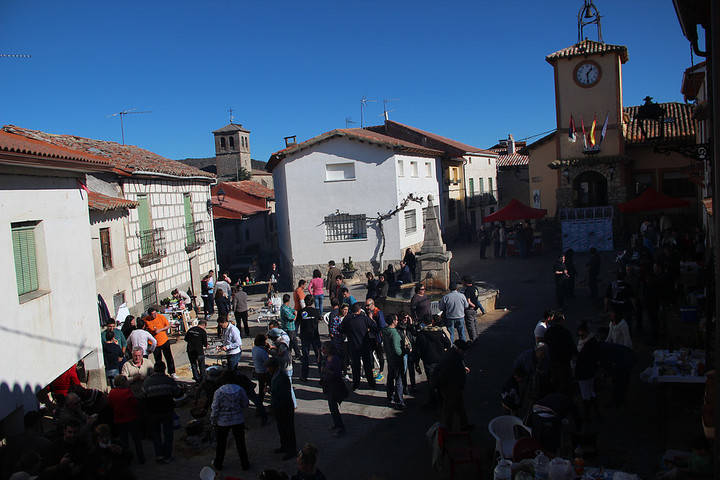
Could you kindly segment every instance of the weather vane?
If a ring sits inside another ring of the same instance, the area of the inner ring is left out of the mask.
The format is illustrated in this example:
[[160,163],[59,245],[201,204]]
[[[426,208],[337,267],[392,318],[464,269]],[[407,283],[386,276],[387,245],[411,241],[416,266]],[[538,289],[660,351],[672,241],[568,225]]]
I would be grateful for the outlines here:
[[597,26],[598,43],[604,43],[602,36],[601,23],[601,17],[597,8],[594,4],[592,0],[584,0],[584,4],[578,14],[578,43],[584,40],[584,27],[594,24]]

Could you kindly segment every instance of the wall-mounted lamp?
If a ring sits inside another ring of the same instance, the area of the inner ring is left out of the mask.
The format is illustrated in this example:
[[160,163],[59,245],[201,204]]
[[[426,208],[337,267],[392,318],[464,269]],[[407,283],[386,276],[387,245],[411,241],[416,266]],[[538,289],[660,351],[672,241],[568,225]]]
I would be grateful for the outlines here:
[[221,188],[217,191],[216,195],[218,199],[219,203],[223,203],[225,198],[225,193],[223,189]]

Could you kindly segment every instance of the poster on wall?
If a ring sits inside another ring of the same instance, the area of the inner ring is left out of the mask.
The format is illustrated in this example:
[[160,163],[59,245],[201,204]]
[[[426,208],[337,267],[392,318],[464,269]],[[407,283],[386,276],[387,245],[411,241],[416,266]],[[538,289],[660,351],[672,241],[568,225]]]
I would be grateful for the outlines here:
[[541,204],[540,191],[538,188],[537,190],[533,190],[532,198],[533,202],[533,208],[541,208]]

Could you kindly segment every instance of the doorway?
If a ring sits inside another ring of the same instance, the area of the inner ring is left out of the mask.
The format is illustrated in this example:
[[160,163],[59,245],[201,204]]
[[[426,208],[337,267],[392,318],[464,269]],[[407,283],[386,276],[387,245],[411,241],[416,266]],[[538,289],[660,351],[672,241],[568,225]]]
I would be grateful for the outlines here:
[[574,198],[575,207],[581,208],[588,207],[603,206],[607,205],[607,181],[603,175],[595,171],[586,171],[576,177],[573,182]]

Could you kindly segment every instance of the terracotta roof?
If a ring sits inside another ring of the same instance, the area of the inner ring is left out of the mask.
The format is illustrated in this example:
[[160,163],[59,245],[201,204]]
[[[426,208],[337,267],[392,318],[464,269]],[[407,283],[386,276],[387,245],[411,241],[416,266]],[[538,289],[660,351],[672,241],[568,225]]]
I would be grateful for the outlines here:
[[691,100],[695,100],[706,77],[706,62],[704,61],[689,68],[684,71],[681,89],[685,101]]
[[518,153],[511,154],[499,155],[497,161],[497,167],[502,167],[521,166],[529,164],[529,157],[526,155],[522,155]]
[[233,132],[240,131],[247,133],[250,133],[250,131],[246,129],[240,124],[237,124],[231,123],[223,127],[212,132],[213,134],[222,133],[229,133]]
[[391,148],[398,151],[427,156],[441,156],[444,152],[426,147],[385,135],[380,133],[365,129],[357,128],[350,129],[336,129],[322,134],[300,143],[287,147],[272,154],[268,162],[266,168],[270,171],[284,158],[289,155],[310,147],[318,143],[334,138],[338,138],[342,137],[383,147]]
[[[663,142],[676,141],[695,141],[696,129],[696,122],[692,116],[692,105],[675,102],[657,104],[665,109],[666,120],[662,127],[664,131]],[[655,140],[659,140],[660,130],[659,122],[654,120],[645,120],[639,121],[635,119],[640,106],[624,107],[624,132],[626,144],[643,144]],[[641,129],[641,121],[646,133],[650,140],[646,138]]]
[[553,53],[546,56],[546,61],[551,64],[562,58],[571,58],[581,56],[587,56],[593,54],[598,54],[602,55],[610,53],[618,53],[623,64],[628,61],[628,56],[627,47],[620,45],[614,45],[588,40],[584,40],[576,44]]
[[225,198],[222,203],[216,197],[212,197],[213,205],[213,219],[240,219],[262,212],[269,210],[234,198]]
[[[222,187],[229,186],[235,188],[255,197],[266,199],[274,199],[274,190],[270,189],[259,183],[251,180],[243,180],[245,181],[231,182],[221,182]],[[262,172],[266,174],[268,172]]]
[[120,198],[108,196],[91,190],[88,194],[88,205],[90,210],[107,211],[117,209],[135,208],[138,206],[138,202]]
[[94,157],[104,158],[108,164],[118,169],[131,173],[148,172],[185,177],[203,177],[209,180],[215,178],[213,174],[198,169],[166,158],[144,149],[130,145],[121,145],[115,142],[91,139],[70,135],[52,134],[40,131],[22,128],[12,125],[7,125],[1,128],[6,132],[23,136],[30,139],[59,147],[76,150]]
[[[12,163],[32,164],[40,166],[73,167],[80,170],[84,169],[93,170],[112,170],[113,165],[107,158],[61,146],[52,145],[45,142],[8,132],[0,130],[0,152],[5,152],[23,155]],[[31,159],[27,156],[40,157],[44,159],[53,159],[53,162],[47,162],[40,159]]]
[[387,127],[399,126],[400,127],[425,136],[436,141],[444,144],[461,151],[467,153],[493,154],[494,152],[468,145],[458,141],[445,137],[410,126],[397,122],[386,120],[385,125]]

